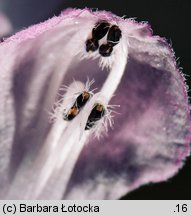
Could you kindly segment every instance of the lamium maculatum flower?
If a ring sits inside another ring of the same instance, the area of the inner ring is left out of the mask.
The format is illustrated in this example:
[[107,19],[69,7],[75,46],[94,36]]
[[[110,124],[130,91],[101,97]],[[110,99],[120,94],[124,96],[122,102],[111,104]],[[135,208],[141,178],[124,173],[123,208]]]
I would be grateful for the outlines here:
[[176,174],[183,165],[186,157],[190,152],[190,125],[189,108],[185,83],[184,79],[176,64],[174,53],[165,40],[153,35],[147,23],[139,23],[130,19],[123,19],[105,11],[100,11],[93,12],[89,10],[68,9],[59,16],[28,28],[9,38],[0,44],[0,60],[1,64],[0,81],[0,150],[0,189],[1,199],[115,199],[147,183],[164,181]]

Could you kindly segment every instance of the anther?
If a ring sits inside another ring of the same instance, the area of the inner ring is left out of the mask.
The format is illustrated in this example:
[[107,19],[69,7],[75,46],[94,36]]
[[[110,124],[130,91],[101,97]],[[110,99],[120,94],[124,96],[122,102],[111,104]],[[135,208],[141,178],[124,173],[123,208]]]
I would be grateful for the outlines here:
[[74,119],[74,117],[76,117],[78,115],[79,111],[78,107],[74,105],[75,106],[73,106],[68,110],[67,114],[64,115],[64,120],[68,121],[72,121],[70,120]]
[[88,91],[83,91],[77,98],[75,102],[76,106],[80,109],[81,108],[86,104],[89,99],[90,99],[91,95]]
[[107,33],[109,29],[110,24],[105,21],[100,22],[102,21],[98,22],[92,30],[92,38],[87,40],[86,43],[86,50],[87,52],[91,51],[93,52],[97,50],[99,46],[99,45],[98,41],[104,37]]
[[106,111],[103,105],[99,103],[96,103],[91,111],[91,112],[88,118],[85,128],[85,130],[88,130],[92,128],[96,123],[98,121],[106,114]]
[[73,105],[68,111],[65,115],[64,113],[64,118],[63,116],[64,120],[65,120],[69,121],[75,118],[79,113],[81,108],[86,104],[89,99],[90,99],[91,95],[88,91],[83,91],[76,99]]
[[87,52],[92,51],[93,52],[97,50],[99,46],[98,41],[98,40],[91,38],[93,39],[88,39],[86,42],[86,50]]
[[113,50],[113,45],[111,44],[102,44],[99,49],[99,52],[101,56],[106,57],[110,56]]
[[117,25],[113,25],[109,30],[107,37],[107,43],[113,46],[117,45],[118,44],[121,37],[122,36],[121,31]]
[[92,37],[97,40],[99,40],[103,38],[107,33],[109,29],[109,25],[110,26],[108,22],[104,21],[99,21],[101,22],[98,22],[95,26],[92,31]]

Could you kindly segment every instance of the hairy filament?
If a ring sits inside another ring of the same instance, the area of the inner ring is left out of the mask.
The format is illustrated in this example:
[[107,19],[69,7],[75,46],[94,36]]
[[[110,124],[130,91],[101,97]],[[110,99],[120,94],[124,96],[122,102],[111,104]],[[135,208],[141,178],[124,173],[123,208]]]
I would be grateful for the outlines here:
[[[76,132],[74,136],[71,127],[75,128],[75,122],[70,123],[63,120],[63,113],[66,108],[68,104],[72,104],[75,99],[77,94],[85,90],[92,92],[90,89],[91,86],[94,82],[94,80],[89,81],[89,78],[84,86],[83,83],[75,81],[68,87],[67,86],[67,91],[62,100],[59,101],[59,104],[54,111],[53,117],[55,118],[53,127],[49,133],[47,138],[36,162],[38,167],[41,167],[38,179],[34,182],[33,186],[28,194],[28,198],[32,198],[37,199],[44,190],[45,185],[49,180],[52,174],[58,165],[59,163],[61,167],[67,158],[70,151],[71,151],[74,144],[79,142],[79,134],[76,138]],[[44,157],[43,156],[46,151],[46,156]],[[57,156],[60,155],[60,157]],[[80,123],[79,126],[80,128]]]

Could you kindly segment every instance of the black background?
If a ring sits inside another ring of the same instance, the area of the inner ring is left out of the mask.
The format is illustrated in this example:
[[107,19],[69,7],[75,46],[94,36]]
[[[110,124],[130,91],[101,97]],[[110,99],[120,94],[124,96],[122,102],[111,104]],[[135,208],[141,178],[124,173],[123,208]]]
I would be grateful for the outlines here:
[[[140,0],[114,0],[110,1],[98,0],[90,1],[74,0],[76,1],[68,0],[3,0],[0,4],[1,9],[10,17],[15,28],[15,30],[18,30],[33,24],[37,23],[60,13],[64,8],[71,7],[82,8],[87,7],[102,10],[108,10],[120,16],[126,15],[127,18],[135,17],[137,21],[147,21],[151,24],[154,34],[167,38],[172,45],[180,64],[187,79],[187,83],[190,88],[190,82],[191,80],[189,76],[191,72],[191,39],[189,31],[191,27],[190,20],[191,22],[190,9],[189,0],[175,0],[157,1],[153,0],[148,1]],[[186,163],[182,170],[174,177],[166,182],[144,186],[130,193],[121,199],[163,199],[161,200],[170,199],[191,199],[191,159],[187,159]]]

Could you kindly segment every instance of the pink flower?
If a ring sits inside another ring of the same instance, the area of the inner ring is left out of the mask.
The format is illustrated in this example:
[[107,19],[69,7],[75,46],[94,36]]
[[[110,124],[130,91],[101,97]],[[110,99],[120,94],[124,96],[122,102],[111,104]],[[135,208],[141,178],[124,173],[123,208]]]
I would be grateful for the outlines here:
[[[175,175],[182,166],[185,158],[190,152],[190,125],[189,108],[185,83],[183,76],[177,67],[173,52],[165,40],[153,35],[147,23],[138,23],[130,19],[125,20],[108,12],[102,11],[93,12],[87,9],[82,10],[68,9],[58,16],[24,30],[9,38],[0,45],[1,76],[0,83],[1,114],[0,121],[0,158],[1,162],[0,175],[1,198],[12,199],[116,199],[128,192],[144,184],[163,181]],[[102,33],[106,28],[106,35],[98,39],[93,40],[99,26]],[[110,55],[106,57],[104,44],[109,44]],[[88,95],[86,102],[79,100],[84,92]],[[105,28],[100,28],[101,23],[106,23]],[[69,114],[73,119],[69,121]],[[91,46],[95,46],[95,52]]]

